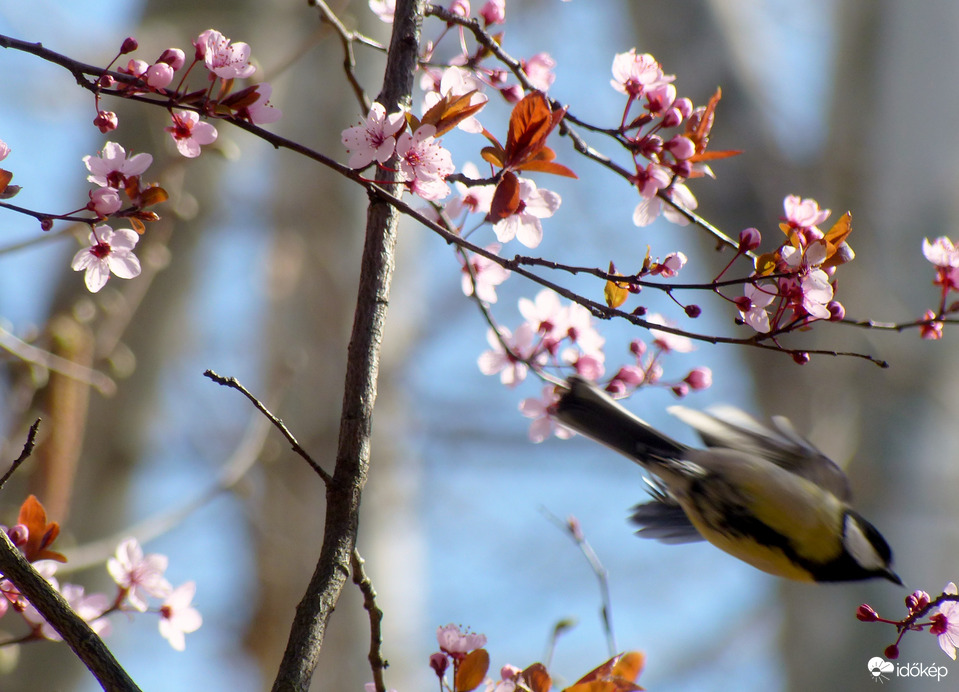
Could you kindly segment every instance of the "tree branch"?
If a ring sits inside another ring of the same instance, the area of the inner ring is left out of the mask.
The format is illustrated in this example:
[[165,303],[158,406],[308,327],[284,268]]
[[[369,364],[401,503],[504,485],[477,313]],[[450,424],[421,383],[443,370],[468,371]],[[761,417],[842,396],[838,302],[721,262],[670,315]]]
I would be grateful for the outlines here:
[[[332,481],[328,487],[323,546],[308,588],[297,608],[286,649],[273,686],[274,692],[307,691],[317,663],[329,619],[349,575],[355,545],[361,493],[369,470],[373,406],[375,402],[380,353],[394,264],[394,252],[399,211],[390,203],[377,196],[371,198],[367,215],[366,238],[361,263],[357,301],[348,354],[337,455]],[[423,8],[423,0],[398,0],[384,79],[384,87],[377,99],[390,113],[410,104],[414,72],[417,64]],[[396,192],[396,173],[383,173],[379,180],[391,194]]]
[[66,601],[30,564],[12,543],[4,531],[0,531],[0,571],[29,601],[58,633],[95,677],[103,688],[112,692],[139,692],[139,688],[120,665],[102,641],[86,622],[75,613]]

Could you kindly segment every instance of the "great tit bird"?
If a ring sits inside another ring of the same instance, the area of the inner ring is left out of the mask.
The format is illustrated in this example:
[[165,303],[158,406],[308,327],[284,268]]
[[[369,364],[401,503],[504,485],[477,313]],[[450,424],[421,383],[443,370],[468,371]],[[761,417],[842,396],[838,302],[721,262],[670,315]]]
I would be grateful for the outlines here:
[[560,423],[637,461],[652,477],[649,482],[654,500],[637,506],[631,519],[641,527],[637,534],[672,544],[703,540],[765,572],[795,580],[823,582],[850,581],[882,577],[902,586],[902,580],[891,570],[892,551],[878,530],[850,507],[849,483],[842,469],[797,433],[786,418],[773,418],[774,429],[767,428],[743,412],[727,407],[709,414],[674,406],[668,410],[697,431],[708,449],[695,449],[670,439],[621,406],[593,384],[579,377],[571,377],[551,412]]

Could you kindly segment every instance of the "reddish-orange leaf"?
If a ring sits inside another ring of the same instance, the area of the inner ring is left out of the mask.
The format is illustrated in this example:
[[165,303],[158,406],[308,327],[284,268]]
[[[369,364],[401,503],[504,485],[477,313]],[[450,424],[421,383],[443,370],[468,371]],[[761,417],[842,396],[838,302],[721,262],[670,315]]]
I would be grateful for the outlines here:
[[708,142],[709,134],[713,124],[715,116],[715,109],[721,99],[721,88],[717,88],[704,110],[697,118],[691,118],[687,123],[686,134],[695,144],[697,153],[702,153],[706,149]]
[[[854,256],[851,250],[846,243],[847,238],[851,232],[851,212],[846,211],[824,237],[827,250],[826,259],[821,266],[826,267],[837,266],[851,260]],[[840,252],[840,249],[846,244],[846,252]]]
[[551,678],[545,666],[540,663],[534,663],[522,672],[521,676],[525,679],[530,692],[549,692],[552,686]]
[[424,114],[419,124],[433,124],[436,128],[435,136],[439,137],[450,130],[462,121],[478,112],[487,104],[485,100],[475,104],[472,103],[472,96],[478,92],[474,90],[465,94],[457,96],[450,94],[445,95]]
[[152,186],[145,189],[140,192],[140,203],[143,208],[167,201],[169,197],[168,193],[161,186]]
[[498,183],[491,202],[490,218],[494,223],[513,214],[518,210],[520,202],[519,189],[520,188],[517,176],[511,172],[507,172]]
[[489,653],[484,649],[477,649],[468,653],[458,667],[455,676],[455,692],[469,692],[479,686],[484,680],[489,667]]
[[2,194],[11,180],[13,176],[11,172],[4,169],[0,169],[0,194]]
[[706,151],[692,155],[688,160],[692,163],[719,160],[729,158],[742,154],[744,150],[723,150],[719,151]]
[[62,554],[47,549],[57,537],[60,530],[57,522],[47,522],[46,510],[32,493],[21,506],[17,522],[27,527],[29,534],[27,542],[21,546],[21,550],[28,561],[32,562],[43,559],[50,559],[66,563],[66,559]]
[[613,675],[619,677],[632,681],[636,680],[643,669],[645,664],[645,653],[637,651],[630,651],[622,654],[616,662],[613,668]]
[[579,178],[573,171],[564,165],[549,161],[533,161],[516,167],[516,170],[530,171],[547,173],[574,178]]
[[145,225],[142,221],[135,217],[130,217],[130,220],[132,227],[138,234],[142,235],[146,229]]
[[758,256],[755,261],[755,271],[758,276],[766,276],[772,274],[776,268],[778,260],[778,252],[772,253],[765,253]]

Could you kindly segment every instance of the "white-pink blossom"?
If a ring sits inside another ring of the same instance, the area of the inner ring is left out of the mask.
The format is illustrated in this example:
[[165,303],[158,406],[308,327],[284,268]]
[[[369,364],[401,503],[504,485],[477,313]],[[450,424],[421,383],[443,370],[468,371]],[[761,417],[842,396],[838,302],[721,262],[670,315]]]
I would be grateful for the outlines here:
[[404,132],[397,138],[396,150],[401,178],[409,183],[411,190],[428,200],[439,200],[449,195],[449,187],[445,182],[446,177],[455,171],[450,152],[441,146],[434,136],[436,129],[431,125],[421,125],[414,133]]
[[194,581],[189,581],[172,590],[160,608],[159,632],[170,644],[173,649],[182,652],[185,648],[185,634],[194,632],[202,626],[202,615],[190,605],[196,591],[196,585]]
[[463,633],[457,625],[451,623],[446,626],[438,627],[437,632],[437,638],[440,649],[447,653],[466,653],[481,648],[486,645],[487,639],[485,635],[467,632]]
[[129,155],[121,145],[108,141],[99,154],[84,156],[82,160],[90,174],[86,180],[102,187],[111,187],[119,189],[125,186],[127,178],[142,175],[152,162],[153,158],[150,154],[144,153]]
[[198,55],[202,57],[208,70],[222,79],[241,79],[251,76],[256,70],[255,66],[248,64],[251,51],[249,44],[241,42],[233,43],[220,32],[212,29],[202,32],[194,42]]
[[255,92],[257,96],[256,100],[248,106],[238,109],[237,114],[240,117],[245,119],[254,124],[259,125],[269,124],[278,121],[282,116],[282,111],[271,104],[270,99],[272,92],[272,86],[268,83],[264,82],[256,85]]
[[615,55],[612,67],[612,71],[614,78],[610,81],[613,88],[622,93],[637,98],[641,97],[649,90],[675,80],[675,75],[664,75],[660,64],[649,54],[636,54],[635,49],[629,51]]
[[544,92],[548,90],[555,80],[555,74],[553,70],[556,64],[554,59],[547,53],[543,52],[534,55],[527,60],[523,61],[523,68],[531,84],[537,89]]
[[522,415],[533,420],[529,429],[529,439],[535,443],[540,443],[555,433],[556,438],[569,439],[574,434],[571,430],[557,423],[550,415],[550,408],[558,399],[555,387],[547,384],[543,389],[540,397],[526,398],[520,402],[519,409]]
[[546,362],[547,354],[543,351],[539,351],[534,355],[534,341],[535,333],[527,322],[518,327],[514,336],[508,329],[500,328],[498,337],[495,330],[489,329],[487,339],[491,349],[482,353],[478,360],[479,369],[485,376],[499,373],[502,384],[513,388],[526,378],[529,368],[525,360],[531,358],[540,363]]
[[133,249],[139,239],[139,235],[131,229],[120,229],[115,231],[105,224],[94,228],[89,237],[89,246],[77,252],[72,260],[71,267],[76,271],[85,271],[85,284],[90,292],[95,293],[102,289],[107,282],[111,273],[123,279],[133,279],[141,273],[141,267],[138,259],[133,253]]
[[118,546],[115,556],[107,560],[107,570],[118,586],[126,590],[126,600],[137,610],[145,612],[148,606],[147,597],[165,598],[171,594],[173,588],[163,575],[168,565],[168,559],[165,555],[157,554],[145,555],[137,540],[131,537],[123,540]]
[[496,222],[492,228],[499,242],[505,243],[515,238],[522,244],[530,248],[536,248],[542,240],[543,234],[541,219],[550,217],[560,208],[561,198],[558,193],[545,189],[539,189],[531,179],[518,178],[520,204],[516,212]]
[[[476,295],[481,301],[491,304],[497,302],[496,287],[504,282],[509,277],[510,272],[498,263],[481,255],[471,254],[466,262],[461,257],[462,271],[462,290],[466,296]],[[484,249],[494,254],[498,254],[502,247],[497,243],[492,243]]]
[[[650,329],[653,333],[653,343],[664,352],[672,352],[685,353],[695,350],[692,340],[685,336],[663,331],[650,327]],[[671,326],[662,315],[654,313],[645,317],[646,321],[654,325]]]
[[206,122],[199,121],[199,115],[192,111],[179,111],[172,114],[173,125],[163,129],[171,134],[181,155],[191,159],[201,155],[201,146],[210,144],[216,140],[218,133],[214,126]]
[[822,238],[822,232],[818,229],[818,225],[826,220],[832,212],[828,209],[822,210],[814,199],[809,198],[803,199],[796,195],[788,195],[784,200],[785,220],[792,227],[805,232],[803,237],[811,233],[811,238]]
[[769,316],[765,310],[779,294],[774,284],[767,282],[756,284],[745,284],[744,289],[744,298],[736,302],[742,314],[745,323],[758,332],[765,333],[770,331]]
[[[664,202],[658,195],[641,201],[634,210],[633,217],[634,224],[639,227],[644,227],[649,225],[662,214],[666,219],[680,226],[688,225],[689,219],[672,205]],[[698,202],[686,185],[681,183],[675,183],[663,193],[671,200],[675,202],[681,207],[690,210],[695,210],[698,206]]]
[[358,169],[364,168],[374,161],[385,163],[394,153],[396,142],[395,135],[405,125],[405,116],[401,111],[387,115],[382,104],[374,102],[366,120],[358,125],[342,130],[341,141],[351,155],[348,164],[351,168]]
[[928,238],[924,238],[922,249],[923,254],[928,261],[938,267],[945,268],[952,268],[959,267],[959,250],[947,236],[941,236],[930,242]]
[[0,161],[4,160],[9,154],[11,150],[9,146],[2,140],[0,140]]

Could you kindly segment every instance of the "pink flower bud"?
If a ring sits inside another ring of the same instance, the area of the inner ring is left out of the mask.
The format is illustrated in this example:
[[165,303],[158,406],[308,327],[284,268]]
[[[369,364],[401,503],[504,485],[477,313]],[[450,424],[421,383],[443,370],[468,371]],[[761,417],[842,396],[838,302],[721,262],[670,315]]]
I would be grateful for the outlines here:
[[683,381],[694,390],[702,390],[708,388],[712,385],[712,371],[707,367],[701,366],[693,369]]
[[48,217],[44,217],[40,222],[42,232],[43,231],[50,231],[53,227],[53,219]]
[[898,659],[899,655],[899,647],[895,644],[891,644],[884,650],[884,654],[885,658],[892,660]]
[[694,110],[693,105],[690,99],[685,97],[676,99],[673,103],[672,106],[678,110],[684,120],[690,117]]
[[677,126],[683,122],[683,116],[680,110],[674,106],[666,111],[662,119],[662,126],[665,128],[671,128]]
[[905,601],[907,608],[911,611],[919,610],[927,606],[931,601],[929,594],[920,590],[918,590],[906,597]]
[[517,103],[523,98],[523,91],[519,84],[513,85],[501,89],[501,93],[508,103]]
[[689,159],[695,152],[695,146],[689,138],[682,135],[676,135],[667,142],[664,146],[676,159],[681,160]]
[[645,353],[647,349],[647,344],[641,340],[637,339],[631,342],[629,347],[631,352],[637,357],[641,357]]
[[808,352],[803,351],[793,352],[792,357],[795,362],[800,365],[806,365],[810,360],[810,356]]
[[106,133],[115,130],[118,125],[118,120],[117,116],[114,112],[104,111],[99,111],[97,116],[92,123],[99,129],[101,133]]
[[7,534],[13,544],[18,547],[26,544],[29,538],[29,530],[27,526],[22,524],[17,524],[7,529]]
[[505,0],[488,0],[480,10],[479,14],[483,19],[486,27],[495,24],[502,24],[505,20]]
[[684,383],[680,383],[672,387],[673,394],[679,398],[683,398],[688,394],[689,390],[689,386]]
[[739,248],[740,252],[751,251],[759,247],[761,243],[761,233],[755,228],[749,227],[740,232],[739,237]]
[[174,76],[174,70],[168,63],[159,62],[148,67],[145,74],[146,81],[148,85],[156,89],[163,89],[169,85],[172,81]]
[[157,63],[166,63],[174,70],[180,69],[185,63],[185,53],[181,49],[175,48],[167,48],[161,55],[157,61]]
[[684,309],[687,316],[694,319],[699,317],[702,312],[700,306],[693,304],[689,304]]
[[452,0],[449,7],[449,11],[453,14],[465,18],[469,18],[471,9],[468,0]]
[[867,604],[863,604],[858,607],[856,614],[857,619],[864,622],[873,622],[878,620],[878,614],[872,607]]
[[98,85],[100,88],[107,89],[115,87],[116,82],[115,78],[111,75],[107,74],[103,74],[98,80]]
[[826,306],[830,313],[829,320],[833,322],[841,322],[845,317],[845,310],[843,305],[837,301],[830,301]]
[[132,37],[127,37],[123,42],[120,49],[120,54],[128,54],[138,49],[138,43],[136,39]]
[[436,673],[439,678],[442,678],[448,666],[448,657],[444,654],[440,652],[436,652],[429,657],[429,665]]

